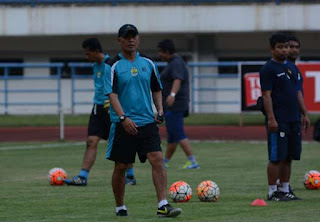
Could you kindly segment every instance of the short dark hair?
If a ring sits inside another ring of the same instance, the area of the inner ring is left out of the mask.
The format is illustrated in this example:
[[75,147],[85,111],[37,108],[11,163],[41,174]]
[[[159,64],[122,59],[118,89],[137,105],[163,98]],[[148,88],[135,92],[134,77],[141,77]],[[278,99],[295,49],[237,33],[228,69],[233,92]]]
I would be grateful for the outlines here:
[[270,46],[273,48],[275,48],[275,45],[278,43],[286,43],[288,42],[288,38],[287,35],[286,35],[282,33],[279,33],[272,35],[269,39]]
[[159,48],[164,52],[169,52],[170,54],[174,54],[176,52],[174,43],[173,42],[171,39],[165,39],[161,41],[158,44],[158,48]]
[[291,35],[289,36],[288,37],[288,41],[294,41],[298,43],[300,48],[300,42],[298,38],[295,36]]
[[89,38],[85,40],[84,40],[82,44],[82,48],[85,49],[85,48],[89,48],[90,51],[97,51],[101,52],[103,51],[99,40],[96,38]]

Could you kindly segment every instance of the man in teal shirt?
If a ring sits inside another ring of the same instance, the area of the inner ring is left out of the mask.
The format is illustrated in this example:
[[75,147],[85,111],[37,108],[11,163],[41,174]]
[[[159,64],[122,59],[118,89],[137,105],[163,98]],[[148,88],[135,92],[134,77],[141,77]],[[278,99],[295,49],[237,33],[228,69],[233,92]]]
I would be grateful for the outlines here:
[[[79,174],[71,179],[64,180],[65,183],[69,185],[86,186],[90,170],[95,162],[96,158],[97,151],[97,147],[98,143],[101,139],[108,140],[109,136],[110,127],[110,123],[109,106],[110,106],[109,97],[105,95],[106,76],[107,72],[106,72],[109,67],[107,63],[110,59],[109,54],[103,54],[101,44],[97,38],[90,38],[83,41],[82,46],[88,61],[93,63],[93,75],[95,92],[93,101],[94,103],[90,117],[88,128],[88,133],[86,150],[83,157],[82,168]],[[128,170],[127,175],[133,178],[133,168]],[[134,183],[131,181],[132,185]]]

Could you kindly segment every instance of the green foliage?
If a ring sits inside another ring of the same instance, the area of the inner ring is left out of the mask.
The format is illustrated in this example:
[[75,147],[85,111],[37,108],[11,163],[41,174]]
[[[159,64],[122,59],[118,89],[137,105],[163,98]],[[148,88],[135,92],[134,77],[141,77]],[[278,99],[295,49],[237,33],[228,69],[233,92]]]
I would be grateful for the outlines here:
[[[65,169],[70,177],[79,174],[85,143],[24,143],[18,144],[6,143],[0,145],[0,162],[1,174],[0,185],[1,189],[0,196],[1,201],[0,214],[0,221],[4,222],[27,221],[116,221],[160,221],[156,216],[157,202],[151,176],[151,169],[148,163],[142,164],[137,160],[135,171],[138,185],[126,187],[125,203],[130,214],[127,220],[115,217],[115,205],[111,185],[113,162],[104,159],[106,143],[100,143],[96,162],[90,173],[88,187],[50,186],[46,178],[49,170],[54,167],[61,167]],[[319,170],[319,159],[320,153],[319,144],[313,143],[304,144],[302,160],[293,162],[292,176],[291,181],[296,194],[304,200],[285,203],[268,202],[269,207],[253,207],[249,205],[254,199],[261,198],[265,199],[268,191],[266,175],[267,155],[266,143],[234,142],[203,142],[199,143],[191,143],[201,168],[197,170],[185,170],[181,169],[186,160],[184,153],[179,148],[171,161],[168,170],[168,186],[177,180],[183,180],[190,184],[193,190],[193,197],[188,203],[172,204],[183,209],[182,215],[173,220],[178,221],[257,221],[261,222],[274,221],[292,222],[297,221],[316,221],[320,214],[320,191],[314,191],[306,190],[302,184],[304,173],[310,170]],[[215,203],[204,203],[199,201],[196,195],[196,187],[201,181],[210,179],[217,183],[221,191],[221,198]]]
[[[264,116],[259,113],[244,113],[242,114],[192,114],[189,117],[185,118],[185,124],[188,125],[241,125],[239,124],[248,125],[264,125]],[[0,115],[0,127],[4,127],[11,126],[15,127],[28,126],[59,126],[59,115]],[[83,114],[81,115],[65,115],[64,120],[66,126],[87,126],[89,118],[89,114]],[[320,115],[313,114],[309,116],[313,124],[319,117],[320,119]]]

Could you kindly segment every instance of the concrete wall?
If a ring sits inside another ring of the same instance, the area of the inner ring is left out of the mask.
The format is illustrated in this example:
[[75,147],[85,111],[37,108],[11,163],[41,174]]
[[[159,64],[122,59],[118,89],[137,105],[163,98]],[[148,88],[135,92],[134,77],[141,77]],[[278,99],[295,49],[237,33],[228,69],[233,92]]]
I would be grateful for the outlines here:
[[209,5],[187,6],[178,5],[164,6],[145,6],[141,5],[137,6],[132,5],[115,7],[107,5],[95,6],[45,6],[32,8],[27,6],[21,7],[0,7],[0,35],[5,36],[56,35],[107,34],[115,34],[120,26],[126,23],[132,23],[137,25],[141,32],[145,34],[170,33],[204,33],[227,32],[247,32],[264,31],[283,30],[316,31],[320,30],[319,19],[320,4],[284,4],[280,5],[268,4],[251,4],[249,5]]

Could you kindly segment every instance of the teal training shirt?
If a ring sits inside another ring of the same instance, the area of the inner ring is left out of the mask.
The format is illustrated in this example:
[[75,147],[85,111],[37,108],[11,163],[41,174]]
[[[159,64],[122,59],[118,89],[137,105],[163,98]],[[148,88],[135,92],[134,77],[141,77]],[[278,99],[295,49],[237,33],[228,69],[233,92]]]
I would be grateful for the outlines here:
[[105,101],[105,100],[109,99],[104,90],[105,90],[105,87],[107,79],[108,67],[109,66],[107,63],[110,59],[109,55],[107,54],[105,54],[105,56],[103,60],[100,65],[96,62],[93,65],[93,75],[95,92],[94,97],[94,103],[100,105],[104,105]]
[[[154,122],[154,113],[152,109],[152,98],[151,91],[156,92],[162,90],[162,87],[157,67],[153,61],[145,56],[137,52],[135,60],[132,62],[123,57],[121,53],[110,61],[110,75],[107,75],[108,79],[106,90],[107,94],[113,93],[117,94],[124,113],[128,117],[138,126],[142,126]],[[110,107],[111,122],[119,122],[119,118],[112,107]]]

